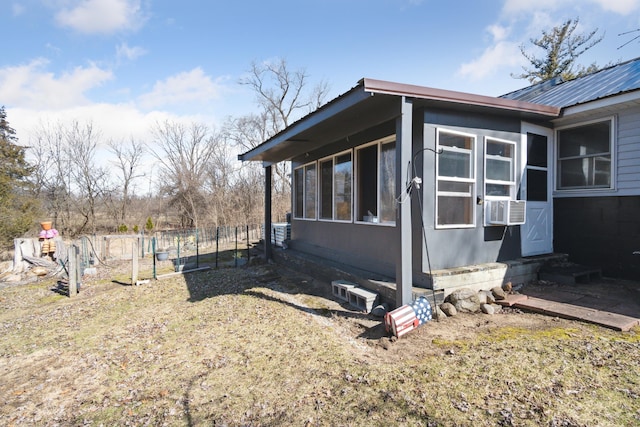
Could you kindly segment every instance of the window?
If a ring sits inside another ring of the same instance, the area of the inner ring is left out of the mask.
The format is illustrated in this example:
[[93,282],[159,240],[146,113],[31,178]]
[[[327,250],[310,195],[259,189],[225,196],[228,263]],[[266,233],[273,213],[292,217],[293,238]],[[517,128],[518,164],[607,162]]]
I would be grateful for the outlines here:
[[294,170],[295,201],[294,216],[297,218],[316,219],[316,183],[317,179],[316,172],[316,163],[311,163]]
[[348,152],[320,161],[320,218],[330,220],[351,221],[352,217],[352,152]]
[[557,180],[557,186],[558,190],[578,189],[612,188],[611,172],[612,152],[612,118],[604,121],[594,122],[574,127],[558,130],[558,140],[557,165],[558,169]]
[[395,151],[396,147],[395,136],[390,136],[356,150],[357,170],[357,221],[391,224],[395,223],[396,210],[395,201],[395,166],[396,156]]
[[[440,153],[437,157],[436,172],[437,181],[436,216],[436,227],[441,228],[467,227],[475,225],[475,199],[475,136],[437,129],[437,148]],[[500,171],[496,171],[496,176],[500,176]]]
[[491,138],[485,138],[485,197],[503,197],[513,199],[515,198],[516,188],[515,172],[516,146],[514,142],[507,141]]

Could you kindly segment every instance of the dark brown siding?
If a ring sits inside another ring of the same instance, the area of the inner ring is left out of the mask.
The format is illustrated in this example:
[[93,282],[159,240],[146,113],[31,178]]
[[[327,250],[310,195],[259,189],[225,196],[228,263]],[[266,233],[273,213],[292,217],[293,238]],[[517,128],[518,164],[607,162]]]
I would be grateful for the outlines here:
[[570,261],[596,267],[601,267],[605,276],[640,280],[640,255],[633,255],[633,251],[640,251],[640,196],[620,197],[556,198],[554,202],[554,251],[569,254]]

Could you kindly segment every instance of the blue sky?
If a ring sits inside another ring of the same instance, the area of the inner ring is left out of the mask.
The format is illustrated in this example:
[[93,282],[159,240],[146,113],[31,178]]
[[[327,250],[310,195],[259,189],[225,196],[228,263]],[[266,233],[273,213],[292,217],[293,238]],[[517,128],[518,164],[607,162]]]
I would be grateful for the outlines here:
[[0,24],[6,41],[0,59],[0,104],[6,107],[10,124],[17,130],[21,143],[28,145],[40,123],[75,120],[92,121],[106,139],[127,140],[131,137],[147,140],[153,122],[166,119],[197,121],[218,127],[227,116],[240,116],[256,110],[252,93],[238,83],[254,61],[259,62],[285,58],[292,70],[304,68],[313,84],[322,79],[330,84],[330,99],[348,90],[364,77],[495,96],[529,85],[526,81],[511,78],[525,63],[518,46],[569,18],[580,17],[580,33],[598,28],[606,39],[583,56],[579,62],[604,64],[639,57],[640,45],[637,41],[618,49],[637,34],[618,35],[640,28],[640,0],[481,0],[459,1],[425,0],[181,0],[0,0]]

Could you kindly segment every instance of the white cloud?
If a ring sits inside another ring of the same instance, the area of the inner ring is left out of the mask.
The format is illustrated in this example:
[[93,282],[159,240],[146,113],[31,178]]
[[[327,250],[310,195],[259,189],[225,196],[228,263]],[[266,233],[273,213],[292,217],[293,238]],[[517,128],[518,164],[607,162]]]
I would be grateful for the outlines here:
[[522,64],[522,57],[518,43],[508,40],[508,36],[510,32],[509,28],[497,25],[492,25],[486,28],[492,38],[492,42],[491,46],[487,47],[479,57],[460,66],[456,74],[461,77],[476,81],[486,78],[494,74],[498,71],[502,71],[506,67],[513,67]]
[[24,5],[17,3],[13,3],[12,6],[12,13],[14,17],[20,16],[21,15],[25,12],[25,8]]
[[220,97],[223,86],[219,81],[213,81],[210,76],[206,75],[199,66],[190,71],[180,73],[170,77],[162,81],[157,81],[154,86],[152,91],[139,97],[138,101],[141,107],[147,109],[170,105],[182,105],[201,102],[202,103],[207,102]]
[[554,10],[571,3],[575,0],[505,0],[503,8],[503,13],[510,15],[525,13],[536,11],[543,9],[548,10]]
[[55,17],[58,24],[62,26],[71,28],[82,33],[93,34],[91,33],[107,34],[123,30],[130,30],[139,28],[145,21],[142,11],[140,0],[73,0],[71,7],[65,8],[57,13]]
[[505,0],[503,8],[503,13],[510,15],[533,12],[543,10],[552,11],[567,7],[586,7],[589,3],[599,6],[604,10],[613,12],[622,15],[628,15],[636,11],[640,6],[640,0]]
[[591,0],[595,3],[601,6],[604,10],[609,11],[617,13],[621,15],[628,15],[636,11],[640,6],[640,0]]
[[127,60],[134,60],[141,56],[145,55],[147,53],[145,49],[141,47],[137,46],[129,47],[127,43],[122,43],[116,47],[116,55],[118,60],[126,59]]
[[0,97],[7,106],[26,107],[37,109],[60,108],[71,106],[88,104],[84,92],[96,87],[113,78],[112,72],[100,68],[93,63],[86,67],[77,67],[70,71],[57,76],[50,72],[46,71],[48,60],[38,58],[25,65],[13,66],[0,68]]

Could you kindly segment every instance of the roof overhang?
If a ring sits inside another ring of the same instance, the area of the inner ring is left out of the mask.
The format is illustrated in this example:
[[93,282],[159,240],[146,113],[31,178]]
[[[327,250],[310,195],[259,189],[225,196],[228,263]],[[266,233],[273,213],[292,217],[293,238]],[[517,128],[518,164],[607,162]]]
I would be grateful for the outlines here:
[[261,161],[268,165],[297,157],[340,139],[389,120],[400,115],[400,102],[403,98],[414,99],[414,106],[430,108],[443,108],[468,111],[481,111],[486,113],[517,116],[523,119],[536,120],[557,118],[560,113],[560,108],[526,102],[412,85],[402,84],[372,79],[362,79],[356,86],[288,127],[260,145],[238,156],[241,161]]

